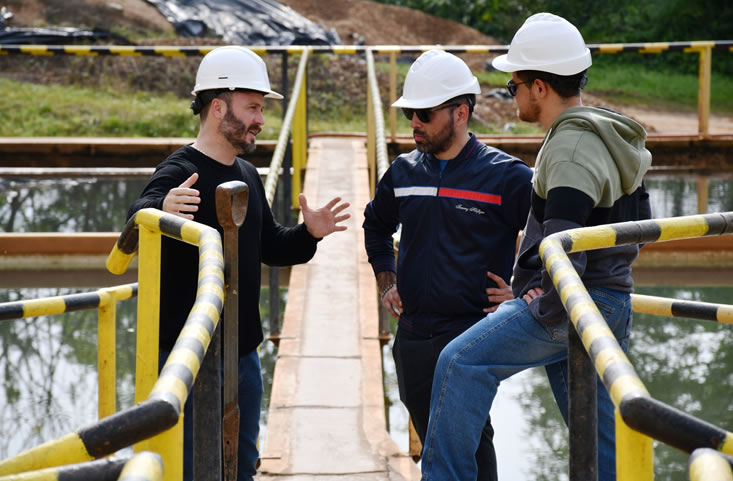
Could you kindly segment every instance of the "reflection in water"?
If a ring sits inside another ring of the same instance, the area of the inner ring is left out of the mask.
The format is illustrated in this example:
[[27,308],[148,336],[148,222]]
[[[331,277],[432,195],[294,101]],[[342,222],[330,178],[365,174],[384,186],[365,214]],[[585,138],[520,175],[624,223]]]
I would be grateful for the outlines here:
[[143,178],[130,179],[104,178],[78,178],[71,179],[0,179],[0,232],[119,232],[125,224],[128,207],[137,199],[147,179]]
[[[97,310],[85,310],[56,315],[16,320],[0,321],[0,372],[3,378],[0,390],[0,460],[96,422],[98,414],[97,393]],[[136,298],[117,303],[117,411],[133,406],[135,386]],[[271,342],[264,342],[260,351],[265,390],[262,405],[262,437],[264,432],[277,350]],[[0,290],[0,302],[56,296],[89,291],[88,289],[46,288],[36,289]],[[269,318],[269,290],[264,287],[261,298],[263,322]],[[281,313],[284,306],[287,291],[283,288],[281,298]]]
[[[673,217],[698,214],[697,185],[696,177],[679,175],[648,175],[644,181],[650,196],[652,211],[655,218]],[[708,195],[707,212],[721,212],[733,210],[733,176],[729,174],[720,174],[713,176],[705,176],[708,182]]]
[[[0,391],[0,457],[4,458],[23,450],[77,429],[94,421],[97,415],[97,310],[87,310],[57,315],[0,322],[0,371],[3,375],[3,385]],[[132,405],[134,398],[134,352],[128,347],[135,344],[134,329],[135,301],[118,302],[117,345],[117,397],[118,409]],[[0,291],[0,302],[70,294],[79,290],[50,288],[46,289],[22,289],[14,291]]]

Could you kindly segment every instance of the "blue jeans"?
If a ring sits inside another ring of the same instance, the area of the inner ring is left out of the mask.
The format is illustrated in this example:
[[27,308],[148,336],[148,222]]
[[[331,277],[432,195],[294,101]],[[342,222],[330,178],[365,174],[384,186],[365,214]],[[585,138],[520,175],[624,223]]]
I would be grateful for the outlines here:
[[[525,369],[545,365],[555,399],[566,422],[568,414],[567,364],[567,329],[549,331],[534,319],[525,301],[519,298],[501,304],[498,310],[484,318],[455,339],[444,348],[438,360],[431,397],[431,409],[427,436],[422,456],[423,481],[473,481],[478,477],[475,456],[483,429],[500,382]],[[598,384],[598,445],[599,481],[615,481],[615,424],[613,403],[599,379]],[[628,348],[631,324],[631,303],[629,293],[593,287],[589,292],[624,351]]]
[[[240,420],[238,446],[238,466],[237,481],[252,481],[256,471],[256,467],[259,456],[257,445],[259,430],[260,413],[263,393],[263,384],[258,352],[256,349],[239,358],[238,369],[238,402],[240,413]],[[191,391],[184,408],[184,442],[183,465],[183,481],[193,481],[193,423],[194,395]],[[171,352],[162,349],[161,348],[159,358],[160,369]]]

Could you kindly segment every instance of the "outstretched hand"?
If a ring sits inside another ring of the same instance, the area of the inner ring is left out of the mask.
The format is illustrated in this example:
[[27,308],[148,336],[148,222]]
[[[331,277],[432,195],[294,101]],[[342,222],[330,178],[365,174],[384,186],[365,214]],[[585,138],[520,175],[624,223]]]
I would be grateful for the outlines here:
[[170,190],[164,199],[162,207],[162,211],[182,217],[189,220],[193,220],[194,216],[187,212],[197,212],[200,201],[199,191],[190,187],[198,180],[198,173],[194,173],[179,186]]
[[498,309],[498,305],[503,302],[510,300],[514,298],[511,286],[506,284],[503,278],[494,274],[491,272],[487,272],[487,276],[497,284],[497,288],[487,288],[486,291],[489,301],[497,304],[482,310],[486,313],[491,313]]
[[302,211],[304,222],[310,234],[315,238],[322,238],[336,231],[343,231],[348,228],[344,225],[338,224],[351,217],[349,213],[338,215],[351,205],[347,202],[340,203],[342,198],[337,197],[328,202],[325,206],[315,210],[309,208],[305,195],[301,193],[299,199]]

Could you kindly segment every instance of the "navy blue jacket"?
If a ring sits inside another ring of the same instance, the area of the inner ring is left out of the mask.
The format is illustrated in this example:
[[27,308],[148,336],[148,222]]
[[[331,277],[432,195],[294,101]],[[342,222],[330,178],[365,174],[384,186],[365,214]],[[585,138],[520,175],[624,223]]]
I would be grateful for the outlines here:
[[[518,232],[523,228],[529,212],[532,170],[518,159],[480,142],[472,134],[470,140],[455,159],[450,160],[441,173],[440,161],[432,155],[414,151],[397,157],[380,181],[374,199],[366,206],[364,223],[366,251],[375,274],[389,270],[397,272],[398,290],[404,310],[400,318],[400,326],[420,335],[432,336],[466,323],[473,323],[484,317],[483,309],[490,306],[485,288],[497,286],[487,276],[488,270],[510,282]],[[392,236],[401,223],[401,230],[397,269],[395,263]]]

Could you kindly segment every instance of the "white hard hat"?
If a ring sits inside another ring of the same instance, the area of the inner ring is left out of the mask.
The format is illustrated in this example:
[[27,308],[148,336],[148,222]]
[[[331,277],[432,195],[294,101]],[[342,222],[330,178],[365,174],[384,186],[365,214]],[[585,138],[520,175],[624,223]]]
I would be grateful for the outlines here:
[[581,34],[576,27],[563,18],[549,13],[539,13],[529,17],[515,34],[513,38],[507,54],[499,56],[493,59],[492,64],[498,70],[508,72],[531,70],[546,72],[564,76],[570,76],[584,71],[592,64],[590,51],[586,46]]
[[391,106],[420,109],[437,106],[457,96],[468,94],[480,94],[479,80],[474,76],[468,67],[461,59],[454,55],[439,49],[434,49],[425,52],[417,58],[410,68],[406,76],[403,88],[403,95]]
[[284,97],[271,89],[265,63],[259,56],[247,48],[238,46],[222,46],[214,49],[207,54],[200,63],[197,73],[195,86],[191,94],[195,95],[202,91],[216,89],[247,89],[262,92],[266,98],[282,99]]

